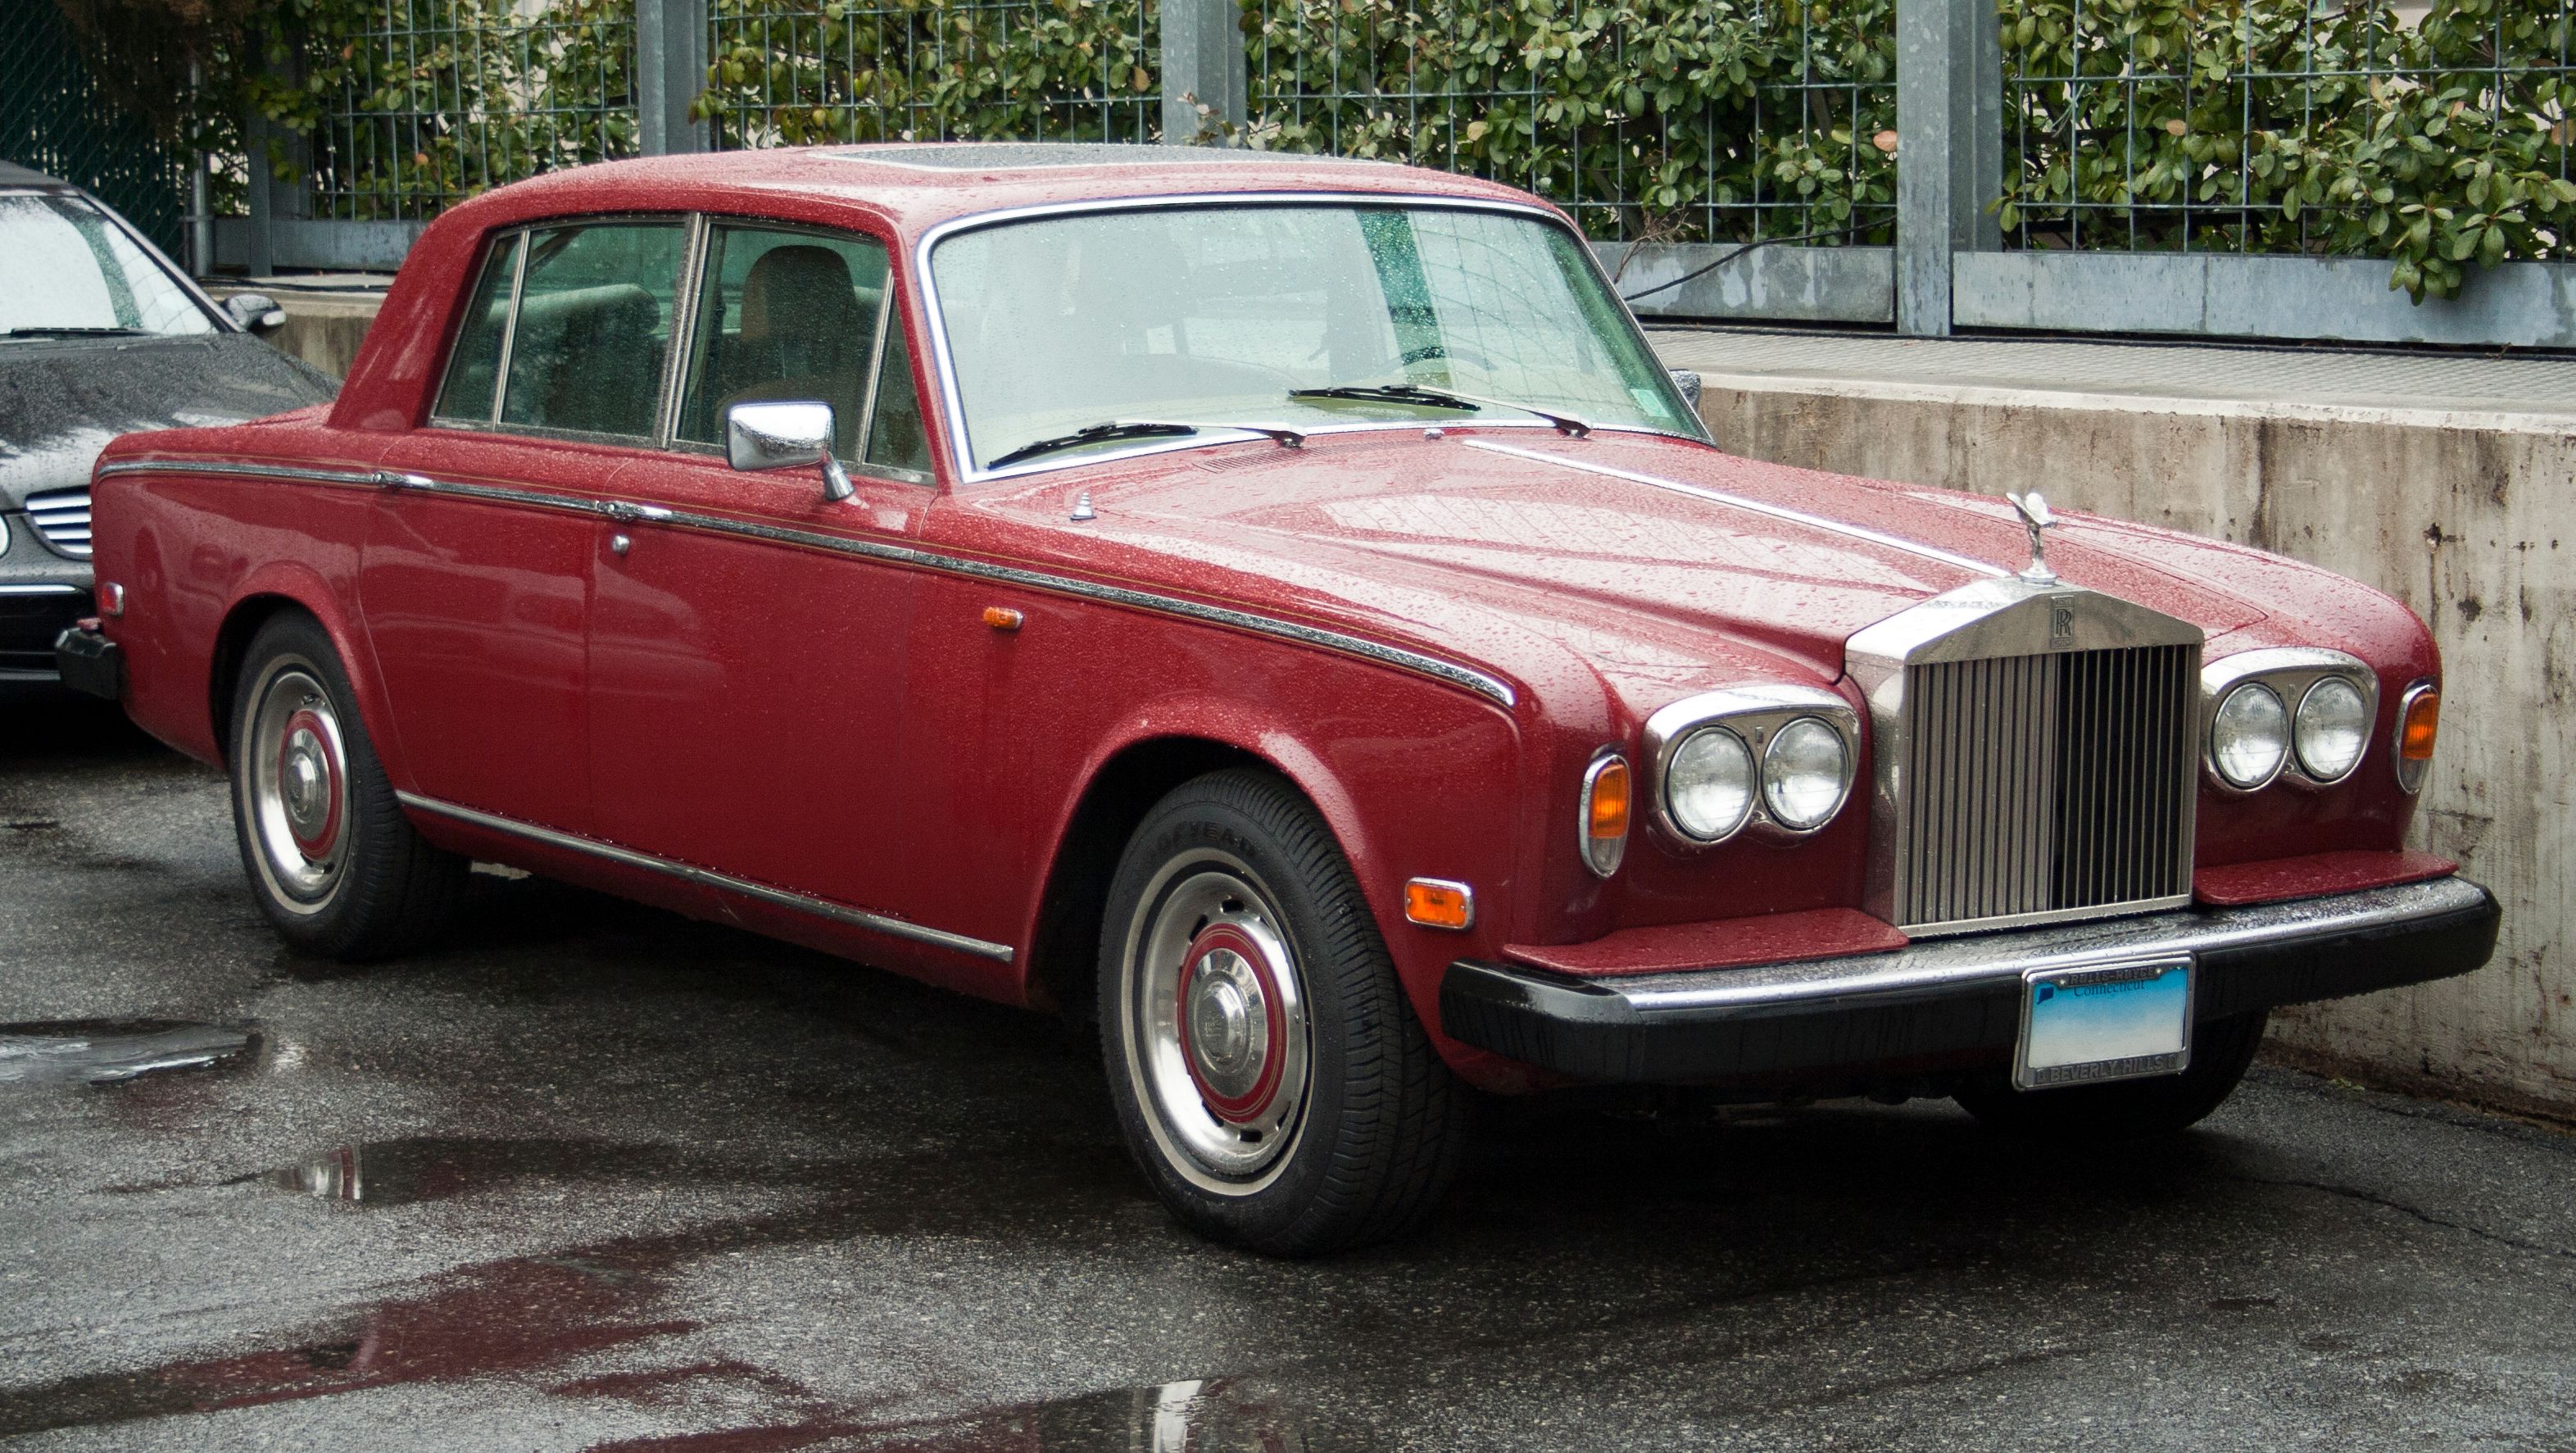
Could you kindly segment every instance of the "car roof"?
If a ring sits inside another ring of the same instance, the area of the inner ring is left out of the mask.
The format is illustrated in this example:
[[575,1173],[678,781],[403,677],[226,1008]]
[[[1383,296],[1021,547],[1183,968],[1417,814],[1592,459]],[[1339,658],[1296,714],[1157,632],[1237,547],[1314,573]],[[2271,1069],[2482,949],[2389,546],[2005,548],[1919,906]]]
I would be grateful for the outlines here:
[[836,202],[873,214],[914,235],[953,218],[1033,206],[1220,193],[1318,193],[1427,196],[1528,203],[1526,193],[1481,179],[1387,162],[1239,149],[1106,143],[929,142],[846,144],[666,156],[582,167],[507,186],[466,205],[485,227],[553,215],[632,209],[764,211],[785,195],[828,206]]
[[70,184],[52,176],[18,165],[0,160],[0,186],[11,187],[37,187],[53,189],[70,189]]

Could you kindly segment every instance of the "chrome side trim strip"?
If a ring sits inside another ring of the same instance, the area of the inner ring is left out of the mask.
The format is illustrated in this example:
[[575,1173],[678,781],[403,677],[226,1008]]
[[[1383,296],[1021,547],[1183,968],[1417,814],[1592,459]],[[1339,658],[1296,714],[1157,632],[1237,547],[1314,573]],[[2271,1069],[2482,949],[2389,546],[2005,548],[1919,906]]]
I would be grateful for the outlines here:
[[2017,982],[2028,969],[2060,969],[2157,953],[2208,953],[2290,943],[2385,927],[2476,909],[2487,899],[2484,890],[2463,878],[2449,878],[2284,903],[2087,921],[2079,926],[2052,927],[1916,943],[1890,953],[1733,969],[1718,969],[1602,981],[1596,987],[1621,996],[1640,1012],[1739,1009]]
[[397,792],[398,801],[408,807],[481,827],[733,893],[894,937],[929,944],[1007,964],[1016,958],[1012,947],[909,922],[662,858],[631,849],[406,792]]
[[80,587],[58,583],[43,583],[39,584],[0,584],[0,596],[40,596],[77,595],[83,592]]
[[2001,578],[2012,574],[2008,569],[1873,529],[1713,489],[1558,454],[1479,439],[1467,439],[1468,447],[1650,486],[1887,547],[1987,577]]
[[1423,653],[1324,628],[1178,597],[935,552],[916,547],[794,529],[692,512],[660,512],[659,507],[487,485],[434,480],[419,475],[258,465],[228,461],[123,460],[101,467],[100,475],[136,473],[193,473],[385,488],[589,514],[622,523],[642,522],[812,548],[1074,596],[1247,631],[1321,648],[1405,670],[1472,691],[1507,709],[1518,701],[1513,686],[1491,674]]

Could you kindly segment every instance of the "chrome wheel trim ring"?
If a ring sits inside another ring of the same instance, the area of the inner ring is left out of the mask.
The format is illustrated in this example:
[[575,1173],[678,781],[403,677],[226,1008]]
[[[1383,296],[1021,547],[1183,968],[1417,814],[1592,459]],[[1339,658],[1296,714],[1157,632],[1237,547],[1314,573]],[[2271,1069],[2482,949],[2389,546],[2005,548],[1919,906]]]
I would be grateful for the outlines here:
[[283,656],[272,662],[256,686],[238,761],[247,778],[246,805],[253,863],[278,906],[298,914],[320,913],[337,897],[349,838],[350,810],[345,744],[334,707],[317,668],[301,657]]
[[1178,855],[1153,877],[1129,926],[1120,962],[1118,1020],[1126,1070],[1143,1119],[1166,1163],[1192,1184],[1216,1195],[1249,1196],[1276,1182],[1302,1137],[1313,1066],[1301,974],[1274,896],[1241,860],[1209,848]]

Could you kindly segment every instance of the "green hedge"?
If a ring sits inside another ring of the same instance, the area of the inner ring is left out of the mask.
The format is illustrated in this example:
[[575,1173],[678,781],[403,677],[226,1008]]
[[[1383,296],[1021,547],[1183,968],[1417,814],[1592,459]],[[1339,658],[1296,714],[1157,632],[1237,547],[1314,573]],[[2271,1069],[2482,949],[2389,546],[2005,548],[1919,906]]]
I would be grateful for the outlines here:
[[[2079,28],[2074,0],[2001,0],[2008,101],[2001,221],[2017,244],[2219,249],[2383,257],[2416,297],[2454,293],[2469,265],[2566,256],[2576,203],[2567,157],[2576,81],[2562,68],[2574,0],[2438,0],[2420,27],[2398,26],[2385,0],[2333,12],[2300,0],[2085,0]],[[1255,104],[1234,143],[1416,161],[1500,178],[1565,203],[1600,237],[1689,241],[1814,234],[1817,241],[1886,241],[1895,180],[1893,0],[1480,0],[1247,0],[1244,22]],[[385,211],[632,149],[631,0],[559,0],[535,23],[506,0],[407,0],[406,13],[444,37],[418,46],[384,37],[385,0],[292,0],[263,9],[273,54],[303,58],[293,80],[242,65],[242,44],[206,100],[213,119],[243,102],[335,140],[325,152],[359,209]],[[780,8],[774,0],[713,0],[719,41],[699,107],[734,145],[908,136],[1150,138],[1160,132],[1150,0],[883,0]],[[330,124],[347,95],[360,116],[429,117],[417,130]],[[603,124],[567,126],[566,112],[605,115]]]

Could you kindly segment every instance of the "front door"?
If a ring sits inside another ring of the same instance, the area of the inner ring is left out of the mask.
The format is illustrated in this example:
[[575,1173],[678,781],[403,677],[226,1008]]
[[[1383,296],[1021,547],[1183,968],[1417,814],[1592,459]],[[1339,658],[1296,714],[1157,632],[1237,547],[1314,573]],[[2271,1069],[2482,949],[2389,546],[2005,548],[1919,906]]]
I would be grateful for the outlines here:
[[569,832],[589,832],[587,650],[592,566],[601,508],[619,474],[650,456],[671,334],[671,310],[687,229],[678,219],[538,226],[494,238],[428,426],[398,440],[379,466],[395,483],[380,494],[360,565],[359,592],[387,694],[407,787],[431,798]]
[[[883,244],[855,234],[718,223],[710,227],[672,453],[626,476],[619,489],[638,517],[602,526],[596,539],[589,661],[591,769],[599,836],[644,852],[870,913],[891,912],[908,824],[893,811],[916,571],[866,552],[913,541],[933,496],[900,329],[881,326],[895,308]],[[819,468],[736,473],[722,455],[725,407],[740,401],[812,400],[831,404],[856,496],[828,501]]]

